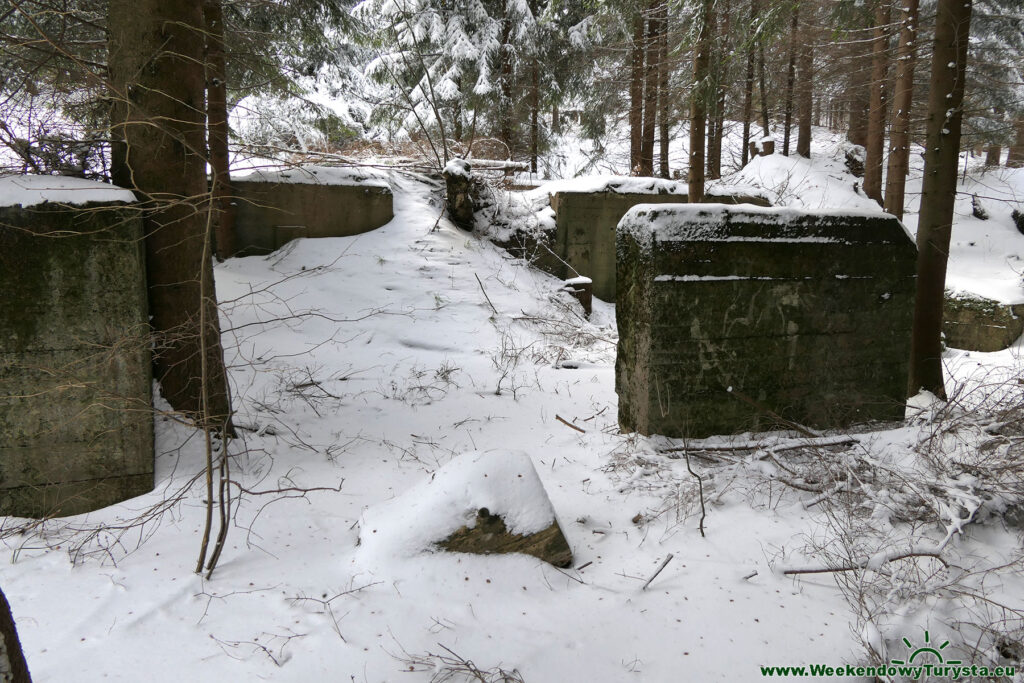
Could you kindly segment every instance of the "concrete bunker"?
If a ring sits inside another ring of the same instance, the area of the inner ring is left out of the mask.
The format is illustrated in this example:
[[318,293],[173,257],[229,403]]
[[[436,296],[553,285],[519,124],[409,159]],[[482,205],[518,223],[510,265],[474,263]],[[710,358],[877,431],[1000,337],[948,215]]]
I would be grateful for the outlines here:
[[1024,333],[1024,303],[1008,304],[976,295],[946,291],[943,313],[943,330],[946,346],[972,351],[989,352],[999,351],[1008,348]]
[[[555,275],[565,279],[577,274],[591,279],[593,283],[593,295],[606,301],[614,301],[616,293],[615,237],[616,226],[629,209],[641,203],[687,203],[687,185],[683,183],[650,178],[603,178],[594,186],[594,178],[581,182],[571,181],[555,184],[556,191],[551,194],[550,204],[555,213],[556,230],[552,251],[572,269],[562,264]],[[754,193],[727,186],[710,189],[704,200],[730,204],[749,203],[768,206],[767,199]]]
[[235,197],[237,255],[267,254],[298,237],[334,237],[359,235],[383,226],[393,218],[393,195],[384,175],[367,169],[313,166],[306,166],[284,171],[259,171],[232,181]]
[[788,421],[821,428],[840,427],[863,421],[903,419],[915,284],[916,246],[897,218],[882,214],[800,212],[796,210],[714,205],[644,205],[632,208],[618,225],[617,236],[617,317],[620,338],[615,371],[620,425],[624,430],[675,437],[697,437],[781,427]]
[[152,490],[154,483],[153,418],[151,407],[151,363],[141,216],[126,203],[134,200],[130,192],[82,179],[17,176],[0,179],[0,196],[21,202],[0,207],[0,288],[5,298],[0,310],[0,514],[30,517],[63,516],[90,511]]

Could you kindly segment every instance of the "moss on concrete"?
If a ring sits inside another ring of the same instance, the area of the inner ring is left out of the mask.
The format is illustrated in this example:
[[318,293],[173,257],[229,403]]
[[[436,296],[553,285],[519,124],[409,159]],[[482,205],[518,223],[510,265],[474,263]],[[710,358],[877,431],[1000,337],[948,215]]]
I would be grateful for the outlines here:
[[1024,333],[1024,305],[1009,305],[975,295],[947,292],[943,311],[944,317],[943,329],[946,345],[954,348],[985,352],[993,352],[1007,348]]
[[149,490],[153,487],[153,448],[149,336],[141,221],[137,210],[118,204],[91,204],[71,209],[49,203],[29,208],[0,207],[0,288],[6,300],[0,310],[0,514],[36,517],[74,514],[102,507]]
[[616,366],[620,426],[625,430],[679,437],[696,437],[777,427],[781,419],[817,427],[838,427],[869,420],[895,420],[903,417],[915,277],[916,247],[894,217],[841,216],[694,206],[636,209],[623,220],[617,235],[617,317],[620,337]]
[[503,519],[484,508],[478,511],[474,527],[463,526],[437,546],[449,551],[479,554],[508,553],[523,553],[536,557],[559,567],[569,567],[572,562],[571,550],[556,520],[544,530],[529,535],[517,535],[509,532]]
[[269,253],[298,237],[333,237],[358,235],[383,226],[393,218],[393,198],[390,188],[373,185],[346,185],[310,183],[276,183],[245,181],[232,181],[236,194],[236,243],[240,255]]

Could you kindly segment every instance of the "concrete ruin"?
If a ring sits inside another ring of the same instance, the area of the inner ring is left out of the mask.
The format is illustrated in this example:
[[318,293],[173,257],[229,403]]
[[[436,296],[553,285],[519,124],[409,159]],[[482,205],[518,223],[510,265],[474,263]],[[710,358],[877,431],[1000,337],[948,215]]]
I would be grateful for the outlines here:
[[358,235],[381,227],[393,218],[393,198],[391,190],[383,175],[364,169],[307,166],[284,171],[263,171],[231,181],[235,194],[237,255],[268,254],[295,238],[337,237]]
[[617,318],[620,338],[616,364],[616,389],[619,396],[619,424],[625,431],[693,438],[785,427],[788,421],[819,428],[842,427],[858,422],[903,419],[915,283],[916,244],[896,218],[884,214],[826,213],[714,205],[637,206],[624,217],[617,230]]
[[[686,203],[687,186],[683,183],[647,178],[609,178],[596,187],[558,190],[551,195],[550,204],[555,213],[556,230],[551,249],[564,263],[554,260],[557,264],[552,274],[565,279],[577,274],[593,280],[593,295],[606,301],[614,301],[616,291],[615,228],[629,209],[639,204]],[[710,188],[704,201],[732,204],[747,203],[768,206],[766,198],[730,187]]]
[[1006,349],[1024,334],[1024,304],[1007,304],[975,295],[963,294],[955,294],[947,291],[943,311],[943,330],[946,345],[953,348],[983,352],[992,352]]
[[74,207],[52,203],[0,206],[0,288],[5,298],[0,310],[0,514],[33,517],[65,516],[93,510],[152,490],[154,483],[153,420],[151,405],[151,357],[140,212],[120,203],[100,203]]

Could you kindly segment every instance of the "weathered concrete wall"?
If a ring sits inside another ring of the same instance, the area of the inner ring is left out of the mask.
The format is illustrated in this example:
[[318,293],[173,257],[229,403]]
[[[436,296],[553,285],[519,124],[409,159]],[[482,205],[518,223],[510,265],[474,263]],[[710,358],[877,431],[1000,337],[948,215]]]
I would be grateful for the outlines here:
[[952,295],[947,291],[944,308],[944,320],[943,329],[946,345],[953,348],[985,352],[992,352],[1007,348],[1024,333],[1024,304],[1006,305],[983,297],[963,295]]
[[233,182],[237,198],[236,239],[239,255],[264,254],[279,248],[289,241],[299,237],[332,237],[357,235],[379,228],[391,220],[393,216],[392,193],[389,188],[378,184],[358,184],[348,185],[308,182],[278,183],[240,180]]
[[[615,245],[615,228],[628,210],[639,204],[687,203],[686,194],[664,193],[621,193],[605,191],[601,192],[559,192],[552,195],[550,203],[556,214],[556,232],[553,251],[581,275],[593,279],[593,295],[607,301],[614,301],[616,288]],[[718,191],[712,190],[705,197],[706,202],[731,204],[750,203],[767,206],[767,201],[762,197],[739,195],[729,189]],[[574,276],[572,270],[553,259],[559,265],[550,272],[564,279]]]
[[617,233],[617,318],[620,337],[616,366],[620,426],[625,430],[679,437],[697,437],[778,427],[776,416],[815,427],[836,427],[867,420],[903,419],[915,279],[916,246],[894,216],[814,214],[789,210],[675,205],[663,207],[638,206],[621,221]]
[[0,514],[34,517],[70,515],[94,509],[152,490],[154,466],[149,339],[141,220],[136,210],[117,205],[90,204],[73,210],[51,204],[29,207],[0,207],[0,359]]
[[[615,231],[617,224],[631,207],[644,203],[675,203],[686,202],[686,196],[675,194],[641,194],[606,192],[560,192],[552,195],[551,204],[556,214],[556,233],[553,251],[581,275],[593,280],[593,295],[606,301],[615,301],[616,268],[615,263]],[[561,263],[555,275],[564,279],[575,275]]]

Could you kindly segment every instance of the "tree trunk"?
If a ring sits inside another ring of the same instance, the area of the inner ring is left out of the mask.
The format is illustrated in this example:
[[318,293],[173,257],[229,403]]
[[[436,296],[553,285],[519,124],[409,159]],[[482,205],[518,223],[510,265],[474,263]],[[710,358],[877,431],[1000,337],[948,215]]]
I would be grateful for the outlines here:
[[851,60],[851,70],[847,86],[846,100],[849,118],[848,125],[847,140],[855,145],[866,146],[868,129],[868,115],[870,108],[871,52],[866,50],[859,50]]
[[215,209],[215,235],[217,259],[224,260],[235,253],[235,211],[233,201],[234,192],[230,179],[229,133],[226,87],[226,63],[224,45],[224,26],[221,0],[203,0],[203,11],[206,33],[206,74],[207,114],[209,161],[212,178],[212,202]]
[[941,338],[946,270],[953,216],[963,112],[962,108],[972,0],[938,0],[933,55],[931,65],[924,175],[917,238],[918,250],[917,285],[908,388],[910,396],[923,389],[945,399],[941,353]]
[[[754,50],[754,44],[752,40],[748,45],[746,51],[746,71],[744,85],[743,116],[743,137],[741,155],[741,166],[746,166],[749,161],[749,154],[750,132],[753,115],[753,95],[755,55]],[[757,18],[758,4],[756,0],[751,0],[749,25],[753,27]]]
[[704,141],[706,122],[706,105],[707,89],[706,84],[709,68],[709,34],[713,0],[702,0],[701,10],[696,19],[698,23],[698,38],[694,53],[694,86],[691,95],[691,114],[689,142],[688,199],[690,203],[702,202],[705,191],[705,181],[704,170],[705,156]]
[[660,27],[658,49],[659,74],[658,79],[658,107],[659,129],[659,169],[661,177],[666,179],[670,178],[669,155],[670,100],[668,91],[669,81],[668,52],[668,5],[667,0],[660,0],[658,8],[658,12]]
[[10,607],[1,589],[0,592],[0,675],[4,676],[2,680],[11,683],[32,683],[27,665],[17,633]]
[[211,252],[212,215],[207,189],[203,49],[204,24],[201,0],[110,0],[108,8],[109,66],[115,108],[115,135],[126,142],[125,168],[132,188],[145,204],[144,224],[150,316],[154,334],[154,372],[166,400],[176,409],[209,426],[225,426],[230,410],[214,289]]
[[770,136],[770,121],[766,82],[766,71],[763,37],[758,39],[758,59],[759,81],[759,94],[761,114],[761,121],[764,137]]
[[537,174],[538,170],[539,135],[540,134],[539,119],[539,109],[540,105],[539,90],[539,66],[536,58],[533,58],[531,66],[530,114],[530,169],[532,174]]
[[553,135],[561,135],[561,121],[558,103],[556,102],[552,104],[552,118],[551,131]]
[[1024,119],[1021,119],[1016,122],[1016,135],[1014,143],[1009,149],[1006,166],[1010,168],[1019,168],[1024,167]]
[[656,113],[658,100],[658,88],[660,77],[657,50],[660,32],[657,8],[657,0],[651,0],[646,9],[647,17],[647,28],[644,39],[643,48],[645,57],[642,132],[639,176],[653,176]]
[[885,146],[885,127],[887,104],[886,84],[888,68],[888,27],[890,20],[890,6],[888,0],[876,0],[875,15],[875,24],[872,43],[872,64],[865,166],[863,188],[866,195],[883,205],[882,186],[883,157]]
[[797,85],[798,137],[796,149],[797,154],[806,158],[810,158],[811,136],[811,129],[813,113],[813,51],[812,38],[808,33],[811,27],[807,19],[808,12],[805,10],[803,27],[800,33],[797,61]]
[[[725,119],[725,110],[727,91],[726,83],[729,77],[729,63],[726,57],[727,48],[722,44],[715,52],[715,67],[713,71],[716,75],[714,79],[715,89],[715,105],[713,131],[709,138],[708,175],[710,179],[721,179],[722,149]],[[731,41],[731,9],[729,0],[723,0],[722,22],[720,29],[717,24],[713,25],[712,39],[727,43]]]
[[[538,160],[540,129],[539,123],[540,93],[539,85],[540,77],[540,68],[538,58],[535,53],[530,60],[530,94],[529,98],[530,116],[530,170],[532,174],[536,175],[538,171]],[[538,16],[538,0],[529,0],[529,8],[532,16],[536,20]]]
[[1002,149],[1000,145],[989,145],[986,149],[986,153],[984,165],[987,167],[998,167],[1001,161]]
[[643,135],[643,105],[644,57],[644,19],[643,12],[638,10],[634,20],[634,32],[631,53],[630,104],[629,115],[630,137],[630,174],[637,174],[641,164],[641,150]]
[[798,40],[799,16],[800,5],[798,3],[793,5],[791,23],[791,30],[785,94],[783,146],[783,155],[788,156],[790,149],[791,130],[793,114],[793,97],[795,77],[796,57]]
[[885,200],[885,211],[902,219],[904,212],[906,176],[909,170],[910,140],[910,118],[913,101],[913,85],[916,60],[916,43],[919,0],[904,0],[896,62],[893,109],[890,128],[890,145],[886,177]]
[[499,81],[501,104],[499,110],[499,134],[501,141],[507,149],[507,158],[510,160],[514,158],[515,139],[513,115],[513,75],[512,48],[510,44],[511,36],[511,24],[508,14],[506,1],[506,9],[502,32],[501,59]]

